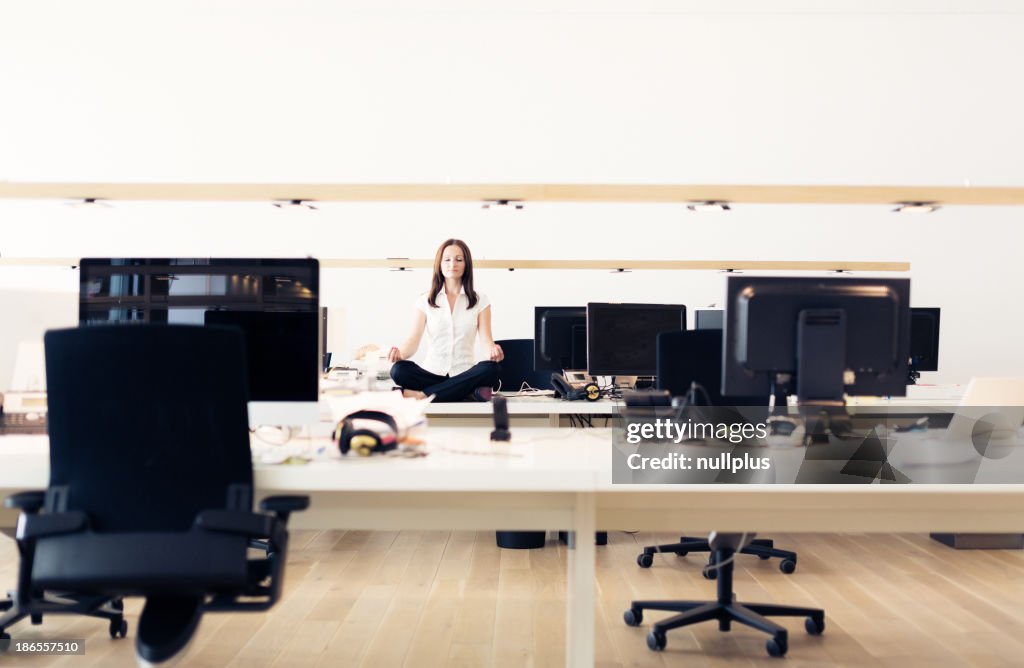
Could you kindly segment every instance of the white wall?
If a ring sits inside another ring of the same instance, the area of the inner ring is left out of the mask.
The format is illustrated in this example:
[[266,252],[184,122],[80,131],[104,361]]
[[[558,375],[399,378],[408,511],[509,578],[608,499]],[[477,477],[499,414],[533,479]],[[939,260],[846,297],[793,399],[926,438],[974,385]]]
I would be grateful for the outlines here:
[[[1024,16],[1012,2],[806,2],[403,3],[265,2],[247,3],[17,2],[0,0],[0,179],[106,181],[862,183],[866,184],[1021,185],[1024,97],[1015,82],[1024,54]],[[479,258],[536,258],[909,260],[915,305],[943,307],[941,371],[925,380],[956,383],[979,373],[1024,373],[1024,358],[1015,342],[1024,320],[1013,294],[1024,278],[1020,263],[1024,209],[955,206],[924,217],[895,216],[882,207],[738,206],[727,216],[692,215],[675,206],[532,204],[523,212],[493,216],[473,204],[331,204],[308,216],[287,215],[261,203],[120,203],[113,210],[81,212],[54,202],[1,201],[0,257],[166,255],[313,255],[325,257],[430,256],[442,237],[464,237]],[[710,272],[485,272],[477,280],[494,302],[498,337],[529,336],[532,306],[593,300],[680,301],[694,308],[721,301],[723,275]],[[426,272],[330,270],[324,273],[325,304],[345,308],[347,346],[396,341],[407,324],[412,297],[430,280]],[[40,284],[69,295],[76,285],[68,270],[0,269],[0,289],[23,291]],[[65,314],[31,314],[13,306],[0,329],[0,360],[13,346],[11,320],[65,320]]]

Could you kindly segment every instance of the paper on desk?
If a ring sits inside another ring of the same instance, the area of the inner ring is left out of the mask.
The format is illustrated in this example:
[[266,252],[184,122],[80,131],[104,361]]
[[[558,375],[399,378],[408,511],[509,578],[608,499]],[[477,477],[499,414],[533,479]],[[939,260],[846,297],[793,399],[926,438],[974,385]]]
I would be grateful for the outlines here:
[[400,392],[392,391],[384,392],[364,392],[357,394],[345,396],[338,396],[326,395],[333,419],[338,422],[345,417],[357,411],[366,410],[373,410],[387,413],[393,417],[400,430],[405,430],[424,421],[424,413],[428,404],[433,400],[429,397],[425,399],[406,398]]

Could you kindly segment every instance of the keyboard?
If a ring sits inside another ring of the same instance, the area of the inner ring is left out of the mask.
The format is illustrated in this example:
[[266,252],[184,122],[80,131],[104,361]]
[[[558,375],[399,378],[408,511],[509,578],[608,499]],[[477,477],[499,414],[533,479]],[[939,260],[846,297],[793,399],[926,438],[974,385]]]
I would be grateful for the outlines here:
[[47,422],[45,413],[0,413],[0,435],[29,434],[47,434]]

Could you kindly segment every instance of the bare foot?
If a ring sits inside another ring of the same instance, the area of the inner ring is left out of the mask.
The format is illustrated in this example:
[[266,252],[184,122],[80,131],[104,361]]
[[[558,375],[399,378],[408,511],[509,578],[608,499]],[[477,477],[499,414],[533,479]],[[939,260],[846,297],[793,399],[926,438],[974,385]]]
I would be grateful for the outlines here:
[[427,397],[422,391],[418,391],[406,389],[402,389],[403,397],[408,398],[423,399]]

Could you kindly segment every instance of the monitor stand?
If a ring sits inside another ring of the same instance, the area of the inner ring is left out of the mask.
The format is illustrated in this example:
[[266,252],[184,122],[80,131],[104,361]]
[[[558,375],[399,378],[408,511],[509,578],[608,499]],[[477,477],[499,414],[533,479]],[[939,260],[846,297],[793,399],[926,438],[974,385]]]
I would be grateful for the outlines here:
[[615,388],[622,389],[635,389],[637,384],[638,376],[618,375],[620,376],[612,376],[611,383]]
[[806,444],[825,444],[829,442],[829,436],[843,437],[852,433],[852,418],[848,412],[844,401],[839,403],[800,403],[798,410],[804,423]]
[[637,376],[634,384],[635,390],[650,389],[654,389],[656,384],[656,376]]
[[797,392],[799,411],[804,422],[807,444],[827,443],[829,435],[842,436],[852,432],[852,424],[846,408],[844,392],[846,383],[845,355],[846,341],[846,314],[843,309],[827,308],[810,308],[799,311],[797,327]]

